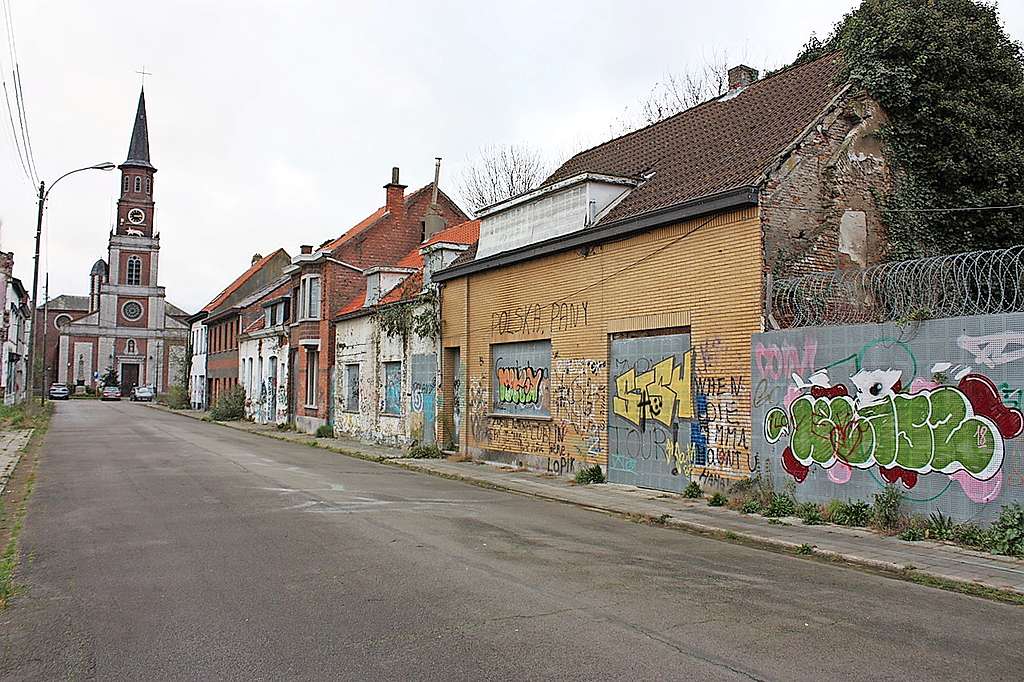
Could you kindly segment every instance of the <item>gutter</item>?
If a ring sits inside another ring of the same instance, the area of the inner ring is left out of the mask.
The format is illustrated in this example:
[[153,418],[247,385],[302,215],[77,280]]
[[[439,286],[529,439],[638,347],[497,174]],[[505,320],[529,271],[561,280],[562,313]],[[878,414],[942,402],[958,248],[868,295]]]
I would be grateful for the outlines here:
[[661,209],[592,227],[453,267],[431,274],[432,282],[443,282],[474,273],[510,265],[535,258],[602,242],[624,238],[640,232],[721,211],[744,206],[757,205],[759,193],[758,186],[745,186]]

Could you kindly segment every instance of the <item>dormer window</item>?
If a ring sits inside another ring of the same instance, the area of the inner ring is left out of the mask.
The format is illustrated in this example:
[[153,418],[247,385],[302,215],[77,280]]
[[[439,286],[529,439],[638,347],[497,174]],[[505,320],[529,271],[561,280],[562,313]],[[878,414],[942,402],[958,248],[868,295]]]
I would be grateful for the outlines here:
[[134,190],[137,194],[142,191],[142,180],[141,176],[135,176],[134,183]]
[[137,256],[130,256],[127,261],[126,268],[126,284],[128,285],[137,286],[141,284],[141,276],[142,260]]

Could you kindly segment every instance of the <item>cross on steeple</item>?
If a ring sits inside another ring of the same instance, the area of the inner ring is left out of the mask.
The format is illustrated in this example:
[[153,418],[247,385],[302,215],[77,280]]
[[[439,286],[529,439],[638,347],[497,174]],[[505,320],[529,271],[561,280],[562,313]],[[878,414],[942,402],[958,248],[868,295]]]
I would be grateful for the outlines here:
[[140,74],[141,86],[144,87],[144,79],[146,75],[153,75],[152,73],[145,71],[145,65],[143,65],[141,70],[135,72]]

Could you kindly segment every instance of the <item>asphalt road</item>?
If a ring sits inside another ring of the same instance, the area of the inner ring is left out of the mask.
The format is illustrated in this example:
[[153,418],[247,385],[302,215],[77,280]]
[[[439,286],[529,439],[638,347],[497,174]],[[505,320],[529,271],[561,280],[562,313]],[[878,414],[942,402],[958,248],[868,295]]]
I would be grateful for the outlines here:
[[614,679],[1021,679],[1024,668],[1024,609],[901,582],[853,570],[642,525],[561,504],[499,492],[263,438],[126,403],[71,402],[60,404],[44,447],[24,534],[19,582],[28,588],[0,617],[0,675],[5,679]]

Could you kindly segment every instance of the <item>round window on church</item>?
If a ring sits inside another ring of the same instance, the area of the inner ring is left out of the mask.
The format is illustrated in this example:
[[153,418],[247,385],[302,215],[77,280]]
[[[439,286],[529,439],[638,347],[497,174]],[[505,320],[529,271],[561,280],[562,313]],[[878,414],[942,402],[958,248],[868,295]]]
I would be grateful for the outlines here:
[[72,320],[71,316],[66,314],[60,314],[55,317],[53,324],[55,328],[59,331]]
[[138,320],[143,315],[143,309],[140,303],[133,301],[128,301],[122,307],[122,313],[125,319],[132,321]]

